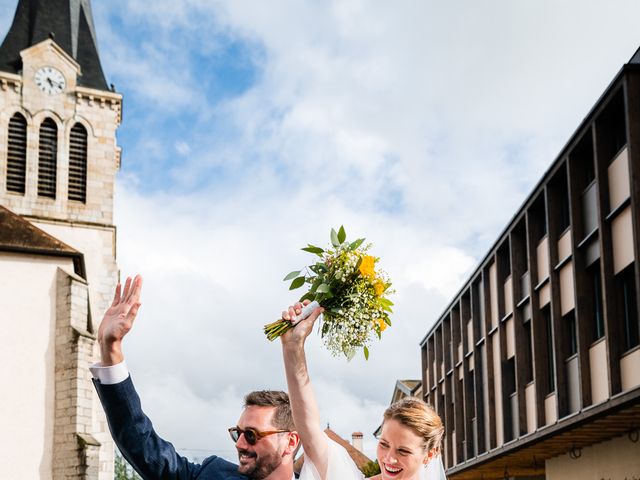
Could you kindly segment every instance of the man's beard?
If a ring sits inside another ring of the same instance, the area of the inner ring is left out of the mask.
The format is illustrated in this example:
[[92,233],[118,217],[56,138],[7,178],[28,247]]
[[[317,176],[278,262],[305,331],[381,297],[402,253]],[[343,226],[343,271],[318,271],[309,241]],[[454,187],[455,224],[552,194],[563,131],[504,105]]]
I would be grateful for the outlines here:
[[239,454],[243,453],[254,458],[255,462],[251,465],[239,465],[238,470],[239,473],[247,476],[253,480],[262,480],[269,476],[272,472],[280,466],[282,462],[282,457],[277,451],[267,455],[263,455],[259,459],[254,452],[238,449]]

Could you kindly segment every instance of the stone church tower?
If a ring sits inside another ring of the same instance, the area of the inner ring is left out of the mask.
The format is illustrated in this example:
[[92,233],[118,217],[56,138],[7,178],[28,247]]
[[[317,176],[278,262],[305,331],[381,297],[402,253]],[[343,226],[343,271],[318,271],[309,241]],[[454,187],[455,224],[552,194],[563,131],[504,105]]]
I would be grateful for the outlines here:
[[[19,0],[13,22],[0,47],[0,205],[81,254],[84,262],[84,288],[87,293],[85,332],[90,343],[78,341],[69,348],[75,356],[73,373],[60,370],[71,361],[55,349],[55,424],[65,421],[72,406],[79,412],[75,432],[80,448],[88,447],[82,476],[72,477],[55,469],[70,462],[59,449],[64,442],[63,428],[54,427],[53,477],[44,475],[40,478],[99,478],[105,480],[113,478],[113,446],[86,367],[96,358],[95,336],[100,318],[110,302],[118,274],[116,259],[116,228],[113,223],[114,180],[120,164],[120,150],[116,141],[116,130],[121,121],[122,96],[107,84],[100,62],[90,0]],[[74,387],[65,394],[59,383],[65,376],[78,377]]]

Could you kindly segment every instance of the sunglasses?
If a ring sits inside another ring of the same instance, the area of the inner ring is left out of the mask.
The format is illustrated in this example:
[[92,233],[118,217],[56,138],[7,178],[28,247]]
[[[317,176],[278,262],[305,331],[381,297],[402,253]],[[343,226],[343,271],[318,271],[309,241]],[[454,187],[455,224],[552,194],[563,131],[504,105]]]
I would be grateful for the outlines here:
[[241,435],[245,434],[244,435],[246,442],[251,445],[255,445],[259,440],[265,437],[273,434],[290,432],[287,430],[259,431],[250,427],[245,429],[242,429],[238,427],[232,427],[228,429],[228,430],[231,437],[234,442],[238,441]]

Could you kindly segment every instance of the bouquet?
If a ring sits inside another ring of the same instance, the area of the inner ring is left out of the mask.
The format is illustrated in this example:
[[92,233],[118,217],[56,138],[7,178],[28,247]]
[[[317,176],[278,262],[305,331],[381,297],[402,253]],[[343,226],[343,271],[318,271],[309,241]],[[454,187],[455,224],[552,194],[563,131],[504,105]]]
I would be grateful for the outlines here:
[[[340,227],[339,231],[331,230],[331,246],[326,250],[310,244],[301,250],[317,255],[319,258],[314,264],[288,274],[283,281],[291,281],[290,290],[299,288],[306,284],[310,289],[300,298],[301,302],[307,299],[317,303],[324,308],[323,321],[320,328],[321,335],[327,348],[334,355],[344,354],[349,360],[355,355],[357,349],[362,347],[366,360],[369,356],[368,344],[374,335],[380,339],[382,333],[391,323],[389,316],[392,310],[393,303],[386,297],[394,292],[390,289],[391,283],[386,274],[375,267],[379,259],[367,253],[372,244],[363,245],[365,239],[358,239],[351,243],[347,242],[344,227]],[[295,321],[280,320],[264,326],[266,337],[271,341],[295,326]]]

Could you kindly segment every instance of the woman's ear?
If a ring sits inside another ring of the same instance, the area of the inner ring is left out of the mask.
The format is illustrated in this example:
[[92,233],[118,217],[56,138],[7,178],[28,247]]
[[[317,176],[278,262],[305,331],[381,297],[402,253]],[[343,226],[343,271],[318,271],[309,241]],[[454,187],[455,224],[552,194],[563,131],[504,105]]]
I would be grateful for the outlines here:
[[437,451],[436,449],[432,449],[428,451],[424,458],[423,464],[426,466],[433,458],[433,457],[437,455]]

